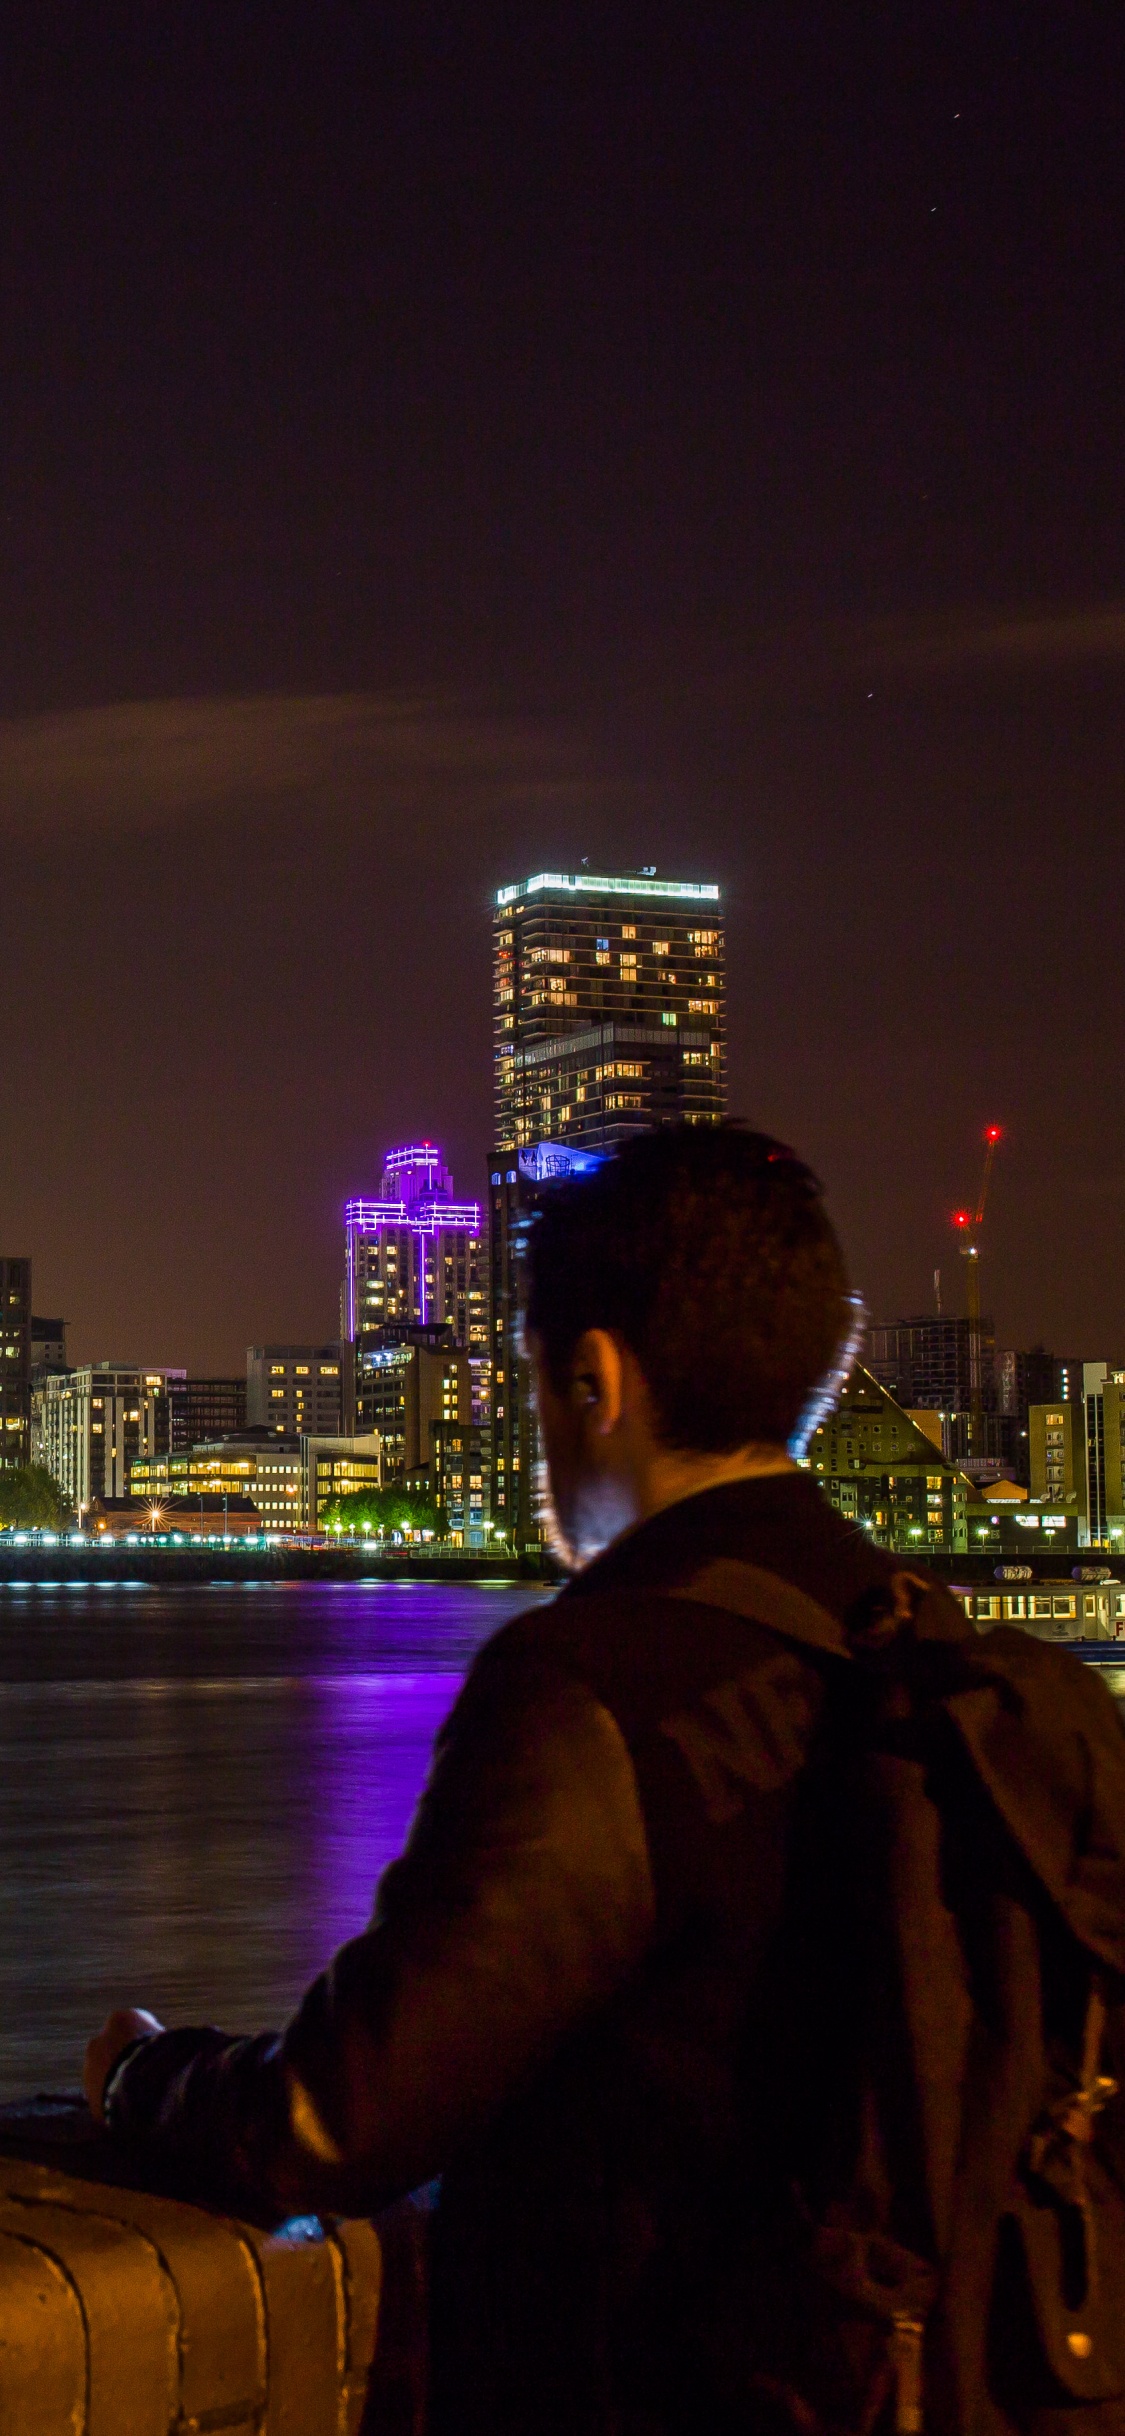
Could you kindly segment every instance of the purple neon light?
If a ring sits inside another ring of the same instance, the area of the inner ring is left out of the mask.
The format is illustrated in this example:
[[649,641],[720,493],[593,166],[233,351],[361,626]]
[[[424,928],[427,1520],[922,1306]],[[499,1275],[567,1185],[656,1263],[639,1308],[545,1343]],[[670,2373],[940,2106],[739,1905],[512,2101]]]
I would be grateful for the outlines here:
[[420,1316],[424,1325],[427,1315],[426,1238],[433,1238],[446,1228],[480,1236],[482,1229],[481,1205],[476,1202],[456,1203],[452,1198],[452,1178],[437,1144],[426,1142],[392,1148],[385,1157],[380,1200],[353,1199],[345,1204],[347,1298],[350,1334],[354,1340],[356,1329],[356,1238],[393,1230],[408,1230],[416,1237],[415,1262],[420,1281]]

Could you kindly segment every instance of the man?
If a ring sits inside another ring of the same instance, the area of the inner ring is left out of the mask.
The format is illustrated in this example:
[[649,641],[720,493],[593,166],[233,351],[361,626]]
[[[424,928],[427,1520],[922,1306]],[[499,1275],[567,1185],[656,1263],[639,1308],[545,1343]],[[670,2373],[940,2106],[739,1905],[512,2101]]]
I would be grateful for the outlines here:
[[[88,2052],[87,2095],[142,2160],[204,2197],[286,2214],[304,2207],[367,2214],[441,2175],[431,2259],[432,2424],[444,2436],[712,2436],[751,2425],[743,2257],[766,2198],[791,2173],[784,1953],[797,1845],[809,1831],[801,1794],[846,1620],[888,1609],[894,1563],[838,1518],[790,1452],[847,1340],[853,1314],[841,1255],[812,1176],[790,1152],[759,1134],[730,1126],[664,1129],[634,1140],[593,1174],[553,1188],[530,1232],[526,1316],[556,1531],[575,1571],[558,1600],[511,1623],[479,1655],[443,1735],[405,1853],[381,1881],[372,1929],[339,1952],[283,2034],[243,2040],[116,2015]],[[814,2023],[813,2057],[840,2049],[843,2011]],[[841,1813],[827,1810],[816,1875],[827,1884]],[[938,1631],[963,1636],[960,1613],[948,1602]]]

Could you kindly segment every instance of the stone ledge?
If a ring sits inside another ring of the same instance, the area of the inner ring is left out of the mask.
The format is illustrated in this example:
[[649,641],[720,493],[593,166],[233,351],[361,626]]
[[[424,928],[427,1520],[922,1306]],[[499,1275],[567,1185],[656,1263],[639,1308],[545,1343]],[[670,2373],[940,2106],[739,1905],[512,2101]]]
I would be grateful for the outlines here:
[[[98,2137],[81,2131],[78,2110],[58,2101],[3,2113],[0,2161],[0,2427],[23,2436],[256,2436],[358,2436],[368,2401],[380,2311],[383,2249],[372,2224],[301,2219],[274,2232],[97,2176],[110,2162]],[[63,2170],[68,2147],[80,2171]]]

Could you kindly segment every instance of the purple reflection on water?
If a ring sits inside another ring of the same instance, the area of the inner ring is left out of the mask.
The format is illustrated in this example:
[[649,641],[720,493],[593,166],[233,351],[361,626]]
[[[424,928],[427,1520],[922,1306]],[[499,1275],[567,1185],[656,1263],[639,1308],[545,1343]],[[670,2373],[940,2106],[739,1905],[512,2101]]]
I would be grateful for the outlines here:
[[424,1778],[430,1747],[477,1647],[536,1594],[526,1586],[269,1583],[182,1587],[51,1585],[0,1588],[0,2096],[76,2083],[85,2039],[114,2003],[146,2002],[167,2021],[212,2020],[236,2031],[280,2024],[337,1944],[367,1923],[377,1878],[400,1847]]
[[378,1877],[400,1851],[424,1780],[433,1740],[455,1700],[461,1677],[442,1671],[322,1677],[316,1681],[315,1753],[321,1788],[310,1864],[310,1907],[329,1951],[367,1922]]

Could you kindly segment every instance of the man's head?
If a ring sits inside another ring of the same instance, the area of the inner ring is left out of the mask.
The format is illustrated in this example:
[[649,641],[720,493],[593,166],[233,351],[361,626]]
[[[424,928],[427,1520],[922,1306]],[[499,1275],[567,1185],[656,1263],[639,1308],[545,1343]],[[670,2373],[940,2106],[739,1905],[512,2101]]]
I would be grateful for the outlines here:
[[785,1465],[787,1446],[815,1390],[835,1361],[852,1317],[843,1259],[812,1174],[785,1146],[740,1125],[667,1127],[636,1137],[594,1172],[550,1187],[530,1228],[526,1265],[526,1317],[552,1501],[563,1542],[580,1561],[647,1513],[709,1482]]

